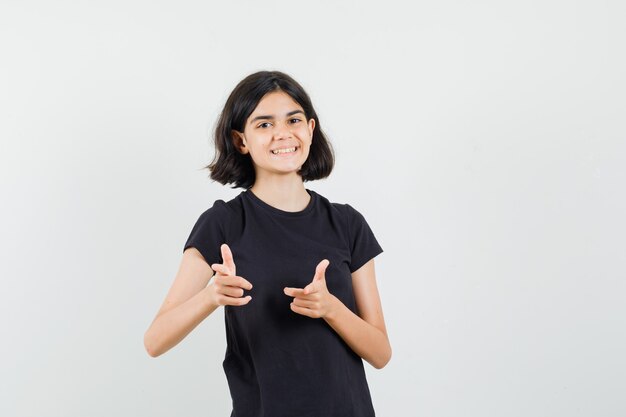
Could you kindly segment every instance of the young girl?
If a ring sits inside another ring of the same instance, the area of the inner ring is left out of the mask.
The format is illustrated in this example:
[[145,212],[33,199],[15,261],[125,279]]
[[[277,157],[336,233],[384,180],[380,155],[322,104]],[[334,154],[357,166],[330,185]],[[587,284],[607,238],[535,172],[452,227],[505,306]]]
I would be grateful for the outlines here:
[[245,189],[238,196],[227,202],[219,199],[200,215],[185,244],[180,268],[161,308],[145,335],[144,342],[149,355],[156,357],[168,351],[220,306],[224,306],[227,348],[223,364],[232,399],[232,417],[369,417],[375,415],[366,378],[362,358],[379,370],[389,362],[391,352],[375,278],[374,257],[383,251],[363,216],[349,204],[334,203],[314,191],[304,187],[304,182],[328,177],[334,165],[333,151],[321,128],[319,120],[308,95],[295,80],[280,71],[261,71],[244,78],[231,93],[220,116],[215,133],[216,154],[209,168],[213,180]]

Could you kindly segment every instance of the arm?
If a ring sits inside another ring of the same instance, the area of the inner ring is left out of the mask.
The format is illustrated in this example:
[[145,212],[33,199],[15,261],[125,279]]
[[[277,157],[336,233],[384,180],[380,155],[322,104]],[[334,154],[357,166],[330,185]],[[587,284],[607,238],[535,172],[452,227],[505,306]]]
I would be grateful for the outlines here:
[[213,274],[213,270],[208,265],[200,253],[196,248],[189,248],[184,252],[180,267],[174,282],[171,287],[162,306],[144,336],[144,345],[150,357],[158,357],[176,345],[183,339],[218,307],[211,300],[207,285]]
[[388,339],[375,278],[374,259],[372,259],[352,274],[353,289],[358,313],[357,316],[336,297],[329,292],[325,280],[325,270],[330,261],[324,259],[317,266],[313,281],[303,289],[288,287],[284,287],[284,294],[295,298],[289,307],[295,312],[313,318],[323,318],[348,345],[360,356],[376,368],[380,369],[386,365],[391,357],[391,347]]
[[[235,276],[236,268],[231,250],[226,243],[220,246],[223,263],[209,266],[204,258],[197,248],[191,247],[184,251],[182,262],[175,280],[159,312],[144,336],[144,345],[150,356],[156,357],[167,351],[177,344],[218,307],[226,305],[239,306],[247,304],[252,299],[250,295],[243,297],[244,289],[251,290],[252,284],[243,277]],[[216,274],[212,282],[208,283],[213,275],[214,269]]]
[[389,362],[392,352],[386,329],[381,303],[376,283],[374,259],[372,259],[352,274],[353,288],[358,315],[355,314],[338,299],[332,295],[334,305],[324,317],[326,321],[352,349],[356,353],[377,369],[381,369]]

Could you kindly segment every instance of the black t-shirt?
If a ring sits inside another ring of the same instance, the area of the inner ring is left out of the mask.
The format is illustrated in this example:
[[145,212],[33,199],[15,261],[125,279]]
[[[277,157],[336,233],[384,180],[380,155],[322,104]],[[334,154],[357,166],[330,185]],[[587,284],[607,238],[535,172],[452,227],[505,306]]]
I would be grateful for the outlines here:
[[325,273],[328,290],[356,314],[351,274],[383,251],[363,216],[349,204],[332,203],[326,198],[309,189],[310,201],[304,211],[288,212],[269,205],[256,196],[248,189],[229,201],[216,200],[211,208],[202,213],[193,228],[183,250],[192,246],[198,249],[209,265],[222,262],[220,247],[224,242],[230,246],[237,274],[254,284],[250,291],[244,289],[244,296],[249,294],[253,297],[248,304],[241,306],[224,306],[227,346],[223,365],[232,398],[232,417],[368,417],[375,416],[362,360],[322,318],[311,318],[292,311],[289,305],[294,299],[283,292],[284,287],[303,288],[312,281],[317,264],[325,258],[330,261]]

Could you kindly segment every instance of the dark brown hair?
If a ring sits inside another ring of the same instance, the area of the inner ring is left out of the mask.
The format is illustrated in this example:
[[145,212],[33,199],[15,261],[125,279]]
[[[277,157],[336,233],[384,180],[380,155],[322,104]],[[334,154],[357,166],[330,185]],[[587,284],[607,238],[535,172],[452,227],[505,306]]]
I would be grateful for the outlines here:
[[252,160],[250,154],[241,154],[235,147],[233,140],[233,130],[243,132],[248,118],[266,94],[275,91],[282,91],[287,94],[303,108],[308,123],[311,118],[315,119],[312,141],[308,157],[298,172],[304,182],[328,177],[334,166],[334,153],[331,145],[322,130],[319,120],[308,95],[301,85],[288,75],[279,71],[259,71],[248,76],[238,83],[228,98],[217,122],[214,135],[215,152],[212,162],[204,168],[210,170],[210,178],[224,185],[233,183],[232,188],[250,188],[254,183],[256,177]]

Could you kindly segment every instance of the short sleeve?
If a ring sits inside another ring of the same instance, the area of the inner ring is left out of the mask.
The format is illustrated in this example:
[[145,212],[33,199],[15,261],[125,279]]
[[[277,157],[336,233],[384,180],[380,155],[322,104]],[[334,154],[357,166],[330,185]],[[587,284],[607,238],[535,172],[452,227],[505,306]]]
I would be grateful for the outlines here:
[[229,211],[223,200],[216,200],[211,208],[208,209],[201,214],[193,227],[183,249],[183,253],[188,247],[195,247],[202,255],[209,266],[213,264],[222,262],[220,246],[226,242],[226,231],[230,220]]
[[348,211],[348,220],[350,244],[351,258],[349,267],[351,273],[357,270],[371,259],[383,252],[383,250],[370,227],[362,214],[348,204],[346,204]]

